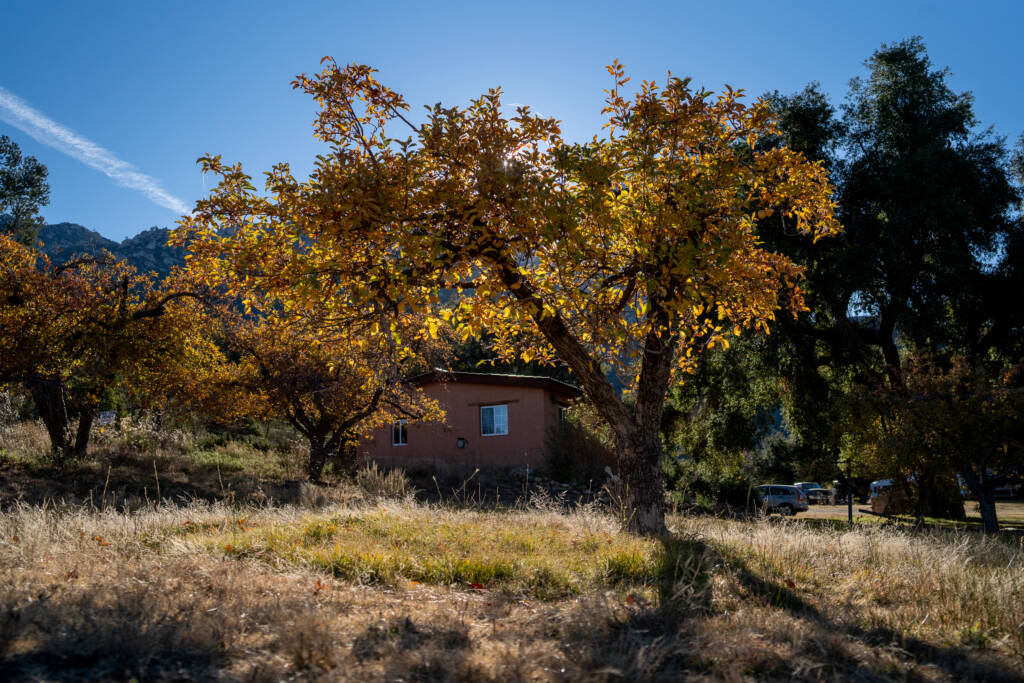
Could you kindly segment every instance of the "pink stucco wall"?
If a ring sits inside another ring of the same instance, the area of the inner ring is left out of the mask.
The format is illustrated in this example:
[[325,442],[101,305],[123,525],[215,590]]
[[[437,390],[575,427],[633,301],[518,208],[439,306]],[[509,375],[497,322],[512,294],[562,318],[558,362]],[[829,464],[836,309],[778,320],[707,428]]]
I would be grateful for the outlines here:
[[[420,464],[444,469],[448,466],[507,467],[539,467],[544,463],[546,436],[557,422],[559,405],[551,398],[553,394],[544,388],[482,384],[461,381],[425,384],[422,388],[427,395],[437,400],[446,410],[446,423],[407,424],[408,444],[393,446],[391,428],[378,429],[362,443],[361,454],[382,464],[408,466]],[[507,404],[508,418],[508,435],[481,435],[481,406]],[[457,440],[461,437],[467,441],[464,448],[457,448]]]

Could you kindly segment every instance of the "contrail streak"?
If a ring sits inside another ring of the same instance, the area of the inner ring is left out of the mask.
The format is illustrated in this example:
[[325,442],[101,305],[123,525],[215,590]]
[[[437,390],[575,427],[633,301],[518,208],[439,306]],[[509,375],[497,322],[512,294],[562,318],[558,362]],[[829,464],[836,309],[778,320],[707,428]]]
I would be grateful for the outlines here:
[[12,93],[0,86],[0,119],[26,133],[41,143],[56,149],[103,173],[122,186],[138,191],[155,203],[179,214],[189,214],[191,209],[185,202],[164,190],[156,179],[140,172],[131,164],[120,159],[112,153],[43,114]]

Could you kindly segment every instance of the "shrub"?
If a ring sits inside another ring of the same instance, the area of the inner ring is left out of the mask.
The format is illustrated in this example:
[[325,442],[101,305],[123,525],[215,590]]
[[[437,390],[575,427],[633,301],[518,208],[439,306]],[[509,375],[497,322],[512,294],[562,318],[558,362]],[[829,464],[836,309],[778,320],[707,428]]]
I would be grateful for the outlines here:
[[670,491],[674,492],[677,502],[688,504],[696,503],[703,507],[713,507],[714,503],[723,503],[736,506],[747,506],[751,494],[751,488],[757,484],[744,471],[740,460],[717,454],[697,462],[689,458],[681,457],[666,460],[664,466]]

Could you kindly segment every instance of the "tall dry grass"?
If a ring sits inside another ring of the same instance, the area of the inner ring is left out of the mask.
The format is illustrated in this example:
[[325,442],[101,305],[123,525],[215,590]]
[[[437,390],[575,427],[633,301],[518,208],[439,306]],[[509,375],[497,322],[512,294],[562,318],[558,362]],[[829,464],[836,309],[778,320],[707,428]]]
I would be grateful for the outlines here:
[[[311,494],[309,505],[242,507],[219,503],[162,504],[131,512],[73,506],[14,506],[0,516],[0,655],[5,677],[16,678],[194,679],[537,680],[676,680],[683,678],[738,680],[1020,680],[1024,672],[1022,644],[1024,555],[1018,545],[968,534],[920,534],[884,529],[811,528],[797,521],[740,521],[681,517],[672,520],[680,545],[673,548],[622,534],[612,519],[591,506],[566,515],[548,509],[501,512],[469,511],[354,495],[331,502]],[[444,555],[439,538],[454,557],[507,562],[511,575],[480,587],[460,577],[411,573]],[[318,551],[353,560],[363,553],[391,573],[387,581],[337,571],[313,561]],[[538,592],[532,577],[542,567],[569,575],[572,590]],[[643,561],[626,582],[607,560],[632,553]],[[673,567],[644,563],[669,556]]]

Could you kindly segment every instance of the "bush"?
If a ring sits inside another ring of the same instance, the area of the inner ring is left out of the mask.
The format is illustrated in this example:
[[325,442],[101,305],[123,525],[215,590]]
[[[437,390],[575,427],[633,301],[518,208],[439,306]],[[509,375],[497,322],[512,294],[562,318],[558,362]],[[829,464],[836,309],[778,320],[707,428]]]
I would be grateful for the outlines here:
[[747,505],[752,494],[751,490],[757,483],[744,473],[741,458],[731,458],[725,455],[716,455],[697,462],[682,456],[665,460],[664,467],[668,486],[677,502],[687,504],[697,504],[703,507],[713,507],[716,502],[743,507]]

